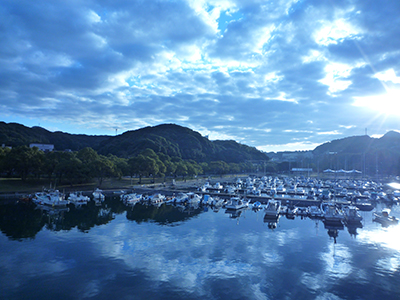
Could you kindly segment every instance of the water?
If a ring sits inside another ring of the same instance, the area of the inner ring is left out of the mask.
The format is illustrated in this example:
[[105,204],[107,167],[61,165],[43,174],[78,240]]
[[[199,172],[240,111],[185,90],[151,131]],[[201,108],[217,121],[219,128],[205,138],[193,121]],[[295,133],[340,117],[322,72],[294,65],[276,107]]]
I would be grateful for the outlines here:
[[[233,218],[222,209],[218,212],[202,209],[184,211],[172,206],[163,206],[156,208],[137,205],[132,209],[124,206],[116,199],[108,199],[101,208],[92,203],[86,208],[57,213],[52,211],[46,213],[25,205],[0,205],[0,299],[400,299],[400,226],[383,227],[379,224],[372,222],[372,212],[363,212],[363,228],[349,229],[345,227],[328,231],[322,222],[298,217],[291,221],[282,215],[275,229],[270,229],[264,219],[263,211],[244,210],[238,218]],[[392,214],[400,217],[400,208],[392,207]]]

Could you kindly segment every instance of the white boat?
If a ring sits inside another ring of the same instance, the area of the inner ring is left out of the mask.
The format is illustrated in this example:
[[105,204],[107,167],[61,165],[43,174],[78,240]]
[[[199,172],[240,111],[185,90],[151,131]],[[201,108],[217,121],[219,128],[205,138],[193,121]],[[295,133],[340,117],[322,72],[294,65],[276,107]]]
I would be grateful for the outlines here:
[[322,218],[324,215],[323,211],[317,206],[309,206],[307,209],[307,213],[309,217],[314,218]]
[[252,208],[253,210],[257,211],[261,209],[262,207],[262,206],[261,202],[257,201],[253,203]]
[[73,204],[76,206],[86,205],[89,200],[90,202],[90,198],[88,196],[84,196],[83,193],[84,192],[78,191],[76,192],[71,192],[68,197],[68,200]]
[[323,212],[325,221],[329,223],[340,223],[344,220],[344,216],[343,212],[340,211],[334,203],[328,202],[327,203],[323,203],[321,204],[321,208]]
[[57,190],[49,190],[47,191],[39,192],[35,193],[35,194],[32,200],[35,204],[40,205],[55,207],[66,207],[69,203],[69,201],[65,200],[65,199],[64,195]]
[[248,207],[249,203],[248,201],[244,201],[244,200],[238,197],[232,197],[228,203],[225,206],[226,209],[235,210]]
[[220,190],[223,189],[223,185],[222,185],[218,182],[216,182],[214,186],[214,189]]
[[277,189],[276,187],[276,192],[279,193],[286,193],[286,188],[282,185],[278,185]]
[[362,217],[359,212],[359,210],[357,207],[353,206],[347,206],[343,208],[344,215],[344,219],[347,224],[353,223],[357,223],[361,222],[363,218]]
[[199,204],[201,200],[201,196],[195,193],[191,192],[187,193],[187,201],[186,201],[189,205],[193,205],[194,206]]
[[166,198],[165,195],[163,195],[159,193],[158,193],[151,196],[147,197],[147,199],[151,205],[157,206],[161,206],[162,202],[163,204]]
[[226,201],[223,199],[219,197],[213,197],[211,201],[210,200],[210,204],[213,208],[218,209],[222,207],[225,203]]
[[236,193],[237,189],[235,186],[231,185],[230,185],[228,186],[227,186],[225,190],[227,192],[225,193],[232,194]]
[[278,200],[270,199],[267,204],[264,210],[265,210],[266,216],[278,216],[280,212],[281,208],[281,202]]
[[121,201],[126,205],[134,205],[141,201],[143,197],[142,198],[142,194],[132,193],[128,193],[130,194],[124,194],[120,196]]
[[102,189],[101,191],[98,187],[92,194],[94,198],[95,202],[97,200],[103,201],[105,198],[104,194],[102,194]]
[[399,220],[399,219],[394,216],[391,216],[390,214],[391,210],[387,208],[386,208],[379,212],[374,212],[374,217],[373,221],[377,222],[381,224],[386,227],[386,226],[398,224]]
[[181,192],[179,193],[169,201],[170,203],[177,204],[184,203],[188,198],[188,194],[186,193]]

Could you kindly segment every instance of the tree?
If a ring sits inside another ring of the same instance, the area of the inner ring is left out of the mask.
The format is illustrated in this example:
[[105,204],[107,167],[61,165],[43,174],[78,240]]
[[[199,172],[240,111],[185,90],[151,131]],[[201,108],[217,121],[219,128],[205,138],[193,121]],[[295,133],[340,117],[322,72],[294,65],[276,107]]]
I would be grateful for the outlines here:
[[188,171],[186,164],[182,161],[183,162],[179,162],[175,165],[177,166],[175,173],[178,176],[182,176],[184,179],[186,175],[187,177]]
[[213,173],[222,175],[227,173],[229,169],[229,167],[227,163],[223,161],[212,161],[214,162],[210,162],[209,165],[210,168]]
[[30,148],[26,146],[20,146],[12,149],[8,154],[6,158],[5,165],[9,170],[13,171],[20,176],[24,182],[27,178],[30,173],[40,174],[40,170],[43,159],[44,153],[37,148],[36,147]]
[[71,186],[73,183],[82,180],[88,177],[82,173],[83,165],[82,161],[78,159],[74,153],[65,152],[61,152],[58,156],[58,162],[54,170],[54,172],[57,178],[59,183],[61,183],[64,177]]
[[142,176],[148,176],[151,174],[154,178],[154,175],[158,173],[159,170],[157,165],[156,160],[150,157],[145,157],[144,155],[140,154],[137,157],[129,159],[128,163],[130,167],[131,173],[132,175],[135,174],[139,175],[139,183],[141,183]]
[[124,175],[125,175],[129,174],[129,170],[128,159],[124,158],[120,158],[114,155],[109,154],[107,157],[114,165],[114,170],[116,177],[117,175],[119,179]]
[[7,171],[6,166],[7,155],[10,153],[11,149],[7,147],[1,147],[0,150],[0,173],[6,172]]
[[114,172],[114,167],[113,163],[104,156],[103,155],[99,155],[97,159],[93,161],[91,161],[89,166],[92,173],[91,174],[92,176],[97,178],[98,180],[98,184],[100,187],[102,183],[104,178],[107,177],[112,176]]

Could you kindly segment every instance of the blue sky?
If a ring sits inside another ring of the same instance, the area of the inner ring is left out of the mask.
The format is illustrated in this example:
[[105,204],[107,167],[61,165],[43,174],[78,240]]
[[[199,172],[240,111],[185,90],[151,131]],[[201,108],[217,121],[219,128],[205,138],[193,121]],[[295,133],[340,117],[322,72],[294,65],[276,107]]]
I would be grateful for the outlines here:
[[324,142],[349,136],[368,134],[377,138],[390,130],[400,130],[400,5],[398,1],[285,0],[271,1],[243,0],[230,1],[194,0],[147,1],[119,0],[24,1],[2,0],[0,6],[0,121],[20,123],[30,127],[39,125],[51,131],[96,135],[108,135],[160,124],[173,123],[193,129],[212,139],[232,139],[264,151],[309,150]]

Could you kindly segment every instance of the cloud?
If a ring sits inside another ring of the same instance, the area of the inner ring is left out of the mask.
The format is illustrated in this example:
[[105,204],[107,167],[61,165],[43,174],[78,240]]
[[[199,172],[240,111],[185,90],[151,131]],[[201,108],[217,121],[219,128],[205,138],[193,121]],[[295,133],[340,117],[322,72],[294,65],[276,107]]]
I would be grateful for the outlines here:
[[293,129],[310,132],[305,141],[313,145],[326,141],[316,132],[341,132],[337,137],[345,137],[361,131],[371,119],[376,119],[376,134],[381,134],[394,125],[392,121],[373,115],[373,111],[356,109],[351,106],[355,97],[364,97],[383,93],[387,89],[399,89],[399,31],[398,20],[399,4],[392,1],[383,1],[378,4],[364,1],[335,2],[280,0],[273,4],[256,1],[225,0],[181,1],[113,1],[99,0],[49,3],[45,1],[17,1],[5,0],[0,5],[0,36],[3,42],[0,48],[0,108],[7,119],[14,122],[46,123],[50,127],[74,133],[108,134],[108,130],[117,127],[122,131],[137,129],[143,125],[155,125],[168,122],[205,130],[265,149],[265,145],[277,145],[273,148],[284,150],[296,137]]

